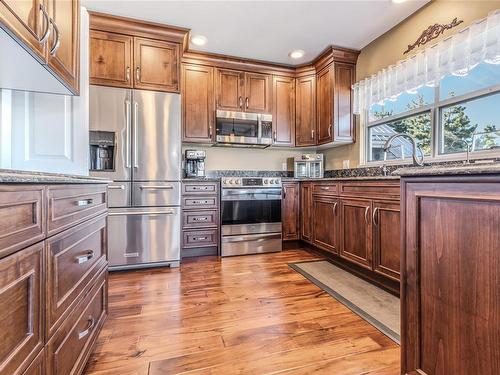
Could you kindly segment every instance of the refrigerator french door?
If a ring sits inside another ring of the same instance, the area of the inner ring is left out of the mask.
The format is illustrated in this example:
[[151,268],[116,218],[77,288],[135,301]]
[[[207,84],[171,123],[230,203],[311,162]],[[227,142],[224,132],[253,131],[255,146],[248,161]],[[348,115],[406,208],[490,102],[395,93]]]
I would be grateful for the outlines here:
[[180,251],[180,221],[181,137],[180,96],[176,94],[95,86],[91,86],[90,93],[91,130],[108,131],[115,132],[116,148],[115,170],[110,172],[94,172],[90,174],[114,180],[108,187],[110,207],[108,222],[108,247],[110,270],[170,265],[174,267],[179,265]]

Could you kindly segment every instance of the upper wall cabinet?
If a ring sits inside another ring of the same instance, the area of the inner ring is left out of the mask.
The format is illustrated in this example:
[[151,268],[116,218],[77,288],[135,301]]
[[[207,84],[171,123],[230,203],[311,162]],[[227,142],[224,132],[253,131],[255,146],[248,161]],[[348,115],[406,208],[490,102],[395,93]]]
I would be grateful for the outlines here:
[[296,146],[314,146],[316,143],[316,78],[315,74],[310,76],[297,78],[296,83],[296,120],[295,124],[296,140]]
[[284,77],[274,76],[273,81],[273,144],[279,146],[286,146],[290,147],[294,145],[295,141],[295,79],[290,77]]
[[271,76],[266,74],[244,72],[233,70],[217,69],[216,89],[217,101],[217,109],[236,111],[241,111],[259,113],[271,113],[272,109],[271,97],[272,93],[271,82]]
[[26,50],[49,70],[71,93],[79,94],[79,68],[80,42],[79,37],[80,9],[79,0],[0,0],[0,27],[15,38]]
[[91,31],[90,54],[90,84],[171,92],[180,92],[181,64],[180,66],[181,49],[187,38],[188,30],[155,24],[129,19],[95,13],[91,13],[90,27]]

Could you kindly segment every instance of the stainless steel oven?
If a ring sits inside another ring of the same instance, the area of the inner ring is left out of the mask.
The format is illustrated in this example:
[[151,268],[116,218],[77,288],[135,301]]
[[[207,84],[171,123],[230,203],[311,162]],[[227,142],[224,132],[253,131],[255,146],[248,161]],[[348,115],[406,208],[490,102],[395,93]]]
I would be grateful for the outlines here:
[[218,109],[216,123],[216,145],[223,146],[257,147],[262,148],[267,147],[273,143],[272,134],[272,115],[268,114],[261,114],[241,112],[222,111]]
[[281,197],[282,199],[281,179],[277,178],[223,178],[222,183],[221,208],[221,233],[221,256],[228,256],[280,251],[282,250]]

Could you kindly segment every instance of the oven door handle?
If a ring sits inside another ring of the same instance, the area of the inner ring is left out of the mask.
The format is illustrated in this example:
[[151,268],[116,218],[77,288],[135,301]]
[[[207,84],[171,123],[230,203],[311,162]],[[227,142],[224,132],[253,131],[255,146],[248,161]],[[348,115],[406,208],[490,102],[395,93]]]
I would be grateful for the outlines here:
[[268,239],[281,239],[281,233],[268,233],[266,234],[254,234],[250,235],[232,236],[228,236],[226,237],[222,236],[222,242],[246,242],[251,241],[255,242],[262,241]]

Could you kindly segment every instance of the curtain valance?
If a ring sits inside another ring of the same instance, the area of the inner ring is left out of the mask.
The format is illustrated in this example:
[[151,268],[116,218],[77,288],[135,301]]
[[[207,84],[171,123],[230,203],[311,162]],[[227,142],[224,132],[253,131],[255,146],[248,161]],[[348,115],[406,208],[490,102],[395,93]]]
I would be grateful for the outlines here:
[[443,77],[450,74],[462,76],[468,74],[471,69],[483,62],[493,64],[500,64],[500,9],[488,13],[488,17],[474,22],[468,27],[407,59],[390,66],[367,78],[353,85],[354,95],[354,113],[359,114],[377,103],[381,104],[386,100],[394,100],[405,91],[411,93],[423,86],[436,86]]

